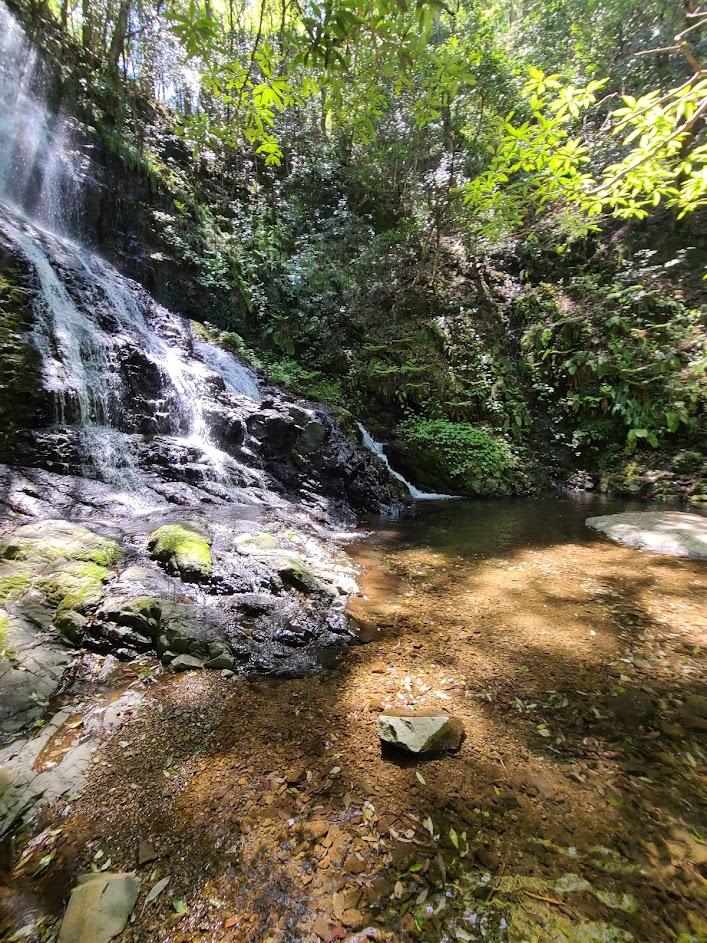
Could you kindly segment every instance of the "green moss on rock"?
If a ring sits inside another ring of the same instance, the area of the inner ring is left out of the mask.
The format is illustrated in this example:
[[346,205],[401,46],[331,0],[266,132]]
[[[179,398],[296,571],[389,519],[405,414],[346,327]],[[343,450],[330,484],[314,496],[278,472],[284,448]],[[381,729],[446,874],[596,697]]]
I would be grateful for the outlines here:
[[72,609],[66,609],[57,615],[54,621],[54,627],[61,635],[76,643],[80,642],[85,627],[88,621],[85,616]]
[[10,625],[10,621],[8,615],[4,612],[0,610],[0,656],[6,649],[8,632]]
[[106,567],[114,566],[123,557],[123,552],[115,541],[100,536],[82,526],[63,520],[45,520],[17,528],[0,546],[0,559],[27,561],[34,563],[46,563],[60,560],[89,562]]
[[41,578],[41,587],[51,605],[55,607],[57,616],[68,610],[84,611],[96,605],[100,601],[104,584],[111,575],[109,570],[92,562],[75,561]]
[[521,493],[529,489],[529,481],[518,457],[504,438],[491,432],[488,428],[442,420],[412,420],[399,426],[391,451],[409,478],[423,489],[466,496],[503,496]]
[[32,568],[23,564],[13,564],[0,567],[0,602],[13,601],[20,598],[31,589],[34,581],[34,576]]
[[212,565],[211,548],[212,538],[205,528],[192,522],[186,522],[178,524],[164,525],[150,535],[148,545],[153,558],[164,565],[170,572],[177,573],[185,580],[199,581],[209,577]]

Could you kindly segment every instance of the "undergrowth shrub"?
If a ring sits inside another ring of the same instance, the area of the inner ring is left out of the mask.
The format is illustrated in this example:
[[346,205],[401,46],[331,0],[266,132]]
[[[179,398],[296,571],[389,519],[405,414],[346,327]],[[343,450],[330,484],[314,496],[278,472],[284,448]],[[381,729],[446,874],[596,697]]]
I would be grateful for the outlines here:
[[396,449],[414,469],[421,484],[438,488],[445,487],[459,494],[472,495],[506,495],[528,490],[529,481],[519,455],[504,437],[493,433],[488,427],[444,420],[428,420],[416,418],[403,421],[396,430]]

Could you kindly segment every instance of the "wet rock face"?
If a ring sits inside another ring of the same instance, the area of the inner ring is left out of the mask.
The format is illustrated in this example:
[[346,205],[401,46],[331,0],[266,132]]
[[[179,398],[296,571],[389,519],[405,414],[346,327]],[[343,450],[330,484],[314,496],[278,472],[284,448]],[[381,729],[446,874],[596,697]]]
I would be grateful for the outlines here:
[[[0,214],[0,273],[19,270],[0,307],[0,457],[21,466],[97,480],[143,499],[158,493],[163,501],[198,505],[205,496],[184,493],[184,485],[237,504],[240,489],[255,489],[266,503],[277,493],[330,516],[390,508],[398,502],[384,470],[367,451],[347,438],[330,411],[298,400],[271,386],[262,394],[256,374],[229,352],[202,338],[202,329],[161,307],[140,285],[125,278],[103,260],[3,210]],[[18,404],[13,416],[5,413],[8,403]]]
[[13,460],[19,442],[25,429],[49,422],[53,411],[50,397],[41,385],[41,358],[31,339],[31,333],[34,323],[34,313],[26,290],[27,268],[9,250],[0,237],[0,461]]

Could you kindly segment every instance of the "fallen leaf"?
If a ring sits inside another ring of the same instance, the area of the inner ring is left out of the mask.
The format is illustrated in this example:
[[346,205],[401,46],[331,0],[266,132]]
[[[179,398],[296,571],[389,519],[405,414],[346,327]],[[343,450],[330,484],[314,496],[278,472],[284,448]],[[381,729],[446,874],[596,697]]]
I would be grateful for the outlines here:
[[151,902],[157,898],[167,886],[171,878],[168,876],[155,884],[149,892],[145,900],[145,904]]
[[423,775],[418,771],[416,771],[416,776],[418,780],[421,784],[426,785],[426,781]]
[[186,914],[188,909],[186,904],[183,900],[177,899],[173,899],[173,906],[175,913],[181,915]]
[[228,929],[233,927],[238,924],[238,917],[232,916],[227,919],[224,923],[224,928]]
[[35,877],[45,870],[56,856],[56,851],[53,851],[43,857],[40,861],[36,869],[32,873],[31,877]]

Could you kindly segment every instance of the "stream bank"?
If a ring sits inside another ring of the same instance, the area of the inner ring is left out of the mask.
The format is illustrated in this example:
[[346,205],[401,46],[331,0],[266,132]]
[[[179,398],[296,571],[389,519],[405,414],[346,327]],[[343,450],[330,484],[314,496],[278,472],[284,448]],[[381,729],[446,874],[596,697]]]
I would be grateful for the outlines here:
[[[592,497],[428,506],[411,518],[383,521],[347,547],[364,572],[361,598],[349,605],[350,617],[367,630],[368,644],[343,651],[336,667],[309,679],[226,678],[207,670],[172,676],[147,657],[120,670],[119,682],[141,697],[121,727],[92,749],[84,786],[11,841],[2,903],[7,927],[37,923],[33,939],[50,940],[77,874],[96,868],[137,871],[143,882],[133,922],[120,941],[255,941],[414,940],[697,942],[704,938],[705,872],[705,578],[704,565],[616,546],[583,526],[585,516],[632,508]],[[375,730],[379,711],[392,706],[441,707],[463,717],[468,735],[457,755],[412,760],[381,752]],[[57,737],[56,747],[89,738],[76,710]],[[147,892],[165,877],[170,882],[160,896],[147,904]],[[101,675],[107,659],[94,655],[86,674]],[[141,841],[150,845],[149,861],[138,861]],[[76,693],[91,702],[79,681]]]

